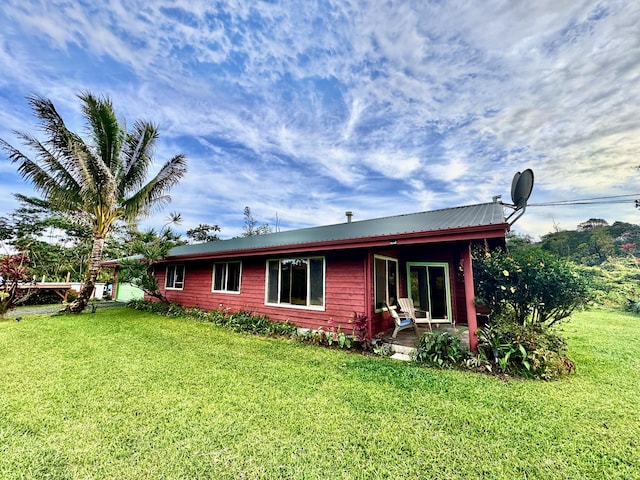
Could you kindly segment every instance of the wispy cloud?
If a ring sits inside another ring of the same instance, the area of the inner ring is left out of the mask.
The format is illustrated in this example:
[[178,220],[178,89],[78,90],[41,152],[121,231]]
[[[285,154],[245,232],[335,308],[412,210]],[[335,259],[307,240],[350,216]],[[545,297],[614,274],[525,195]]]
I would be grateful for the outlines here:
[[[383,4],[353,0],[312,2],[301,9],[299,2],[111,1],[97,2],[8,1],[0,5],[0,66],[5,74],[0,80],[0,138],[11,138],[11,129],[28,130],[34,125],[23,98],[34,90],[50,97],[73,126],[81,127],[76,95],[82,88],[110,95],[123,119],[147,118],[158,123],[162,132],[159,161],[181,151],[188,154],[191,171],[175,191],[170,209],[182,211],[189,223],[220,223],[226,235],[239,230],[245,204],[266,221],[277,215],[282,226],[291,227],[343,221],[345,208],[362,218],[486,201],[501,193],[507,202],[513,173],[531,166],[537,175],[533,198],[539,201],[593,194],[633,193],[638,180],[635,168],[640,144],[640,6],[628,1],[524,2],[402,2]],[[517,227],[538,235],[553,228],[547,212],[531,208]],[[599,212],[595,209],[555,209],[553,216],[567,227]],[[630,207],[615,213],[619,219],[632,220],[637,213]],[[14,189],[14,178],[0,181],[2,188]],[[2,203],[0,210],[11,209],[11,203]]]

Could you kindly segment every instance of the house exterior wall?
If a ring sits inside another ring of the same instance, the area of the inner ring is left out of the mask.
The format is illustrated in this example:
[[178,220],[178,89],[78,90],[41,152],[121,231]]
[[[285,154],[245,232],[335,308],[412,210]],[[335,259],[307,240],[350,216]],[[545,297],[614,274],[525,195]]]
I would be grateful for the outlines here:
[[[184,287],[180,290],[164,289],[166,265],[157,265],[154,270],[161,289],[167,298],[187,307],[197,307],[207,310],[225,308],[231,311],[245,310],[255,314],[267,315],[271,320],[290,322],[300,327],[314,329],[327,328],[330,318],[346,333],[351,333],[353,327],[348,323],[354,313],[365,314],[370,320],[370,332],[372,336],[393,327],[393,322],[385,312],[375,310],[374,259],[376,255],[398,260],[399,275],[398,284],[400,297],[407,297],[407,262],[446,263],[449,268],[449,281],[452,321],[459,323],[467,323],[467,301],[462,263],[463,253],[469,246],[469,240],[454,242],[337,250],[326,252],[312,252],[299,255],[261,256],[250,256],[242,258],[224,258],[215,261],[242,261],[240,293],[228,293],[212,292],[213,269],[214,259],[174,262],[170,265],[185,265]],[[267,305],[265,301],[266,271],[267,260],[282,258],[313,257],[325,257],[325,304],[323,309],[313,309],[301,307]],[[496,246],[504,245],[504,239],[496,241]]]
[[[366,313],[365,294],[365,265],[366,255],[360,251],[348,251],[323,254],[314,254],[309,256],[323,256],[325,260],[325,306],[322,310],[291,306],[277,306],[265,304],[266,266],[267,259],[284,258],[289,257],[269,257],[237,259],[242,261],[240,293],[228,293],[212,292],[213,260],[193,261],[174,264],[185,265],[184,288],[179,290],[164,289],[166,268],[160,265],[156,266],[155,273],[164,295],[170,300],[187,307],[197,307],[207,310],[226,308],[232,311],[244,310],[257,314],[267,315],[271,320],[291,322],[301,327],[316,329],[320,327],[327,328],[329,318],[346,333],[351,333],[352,327],[349,322],[354,312]],[[235,259],[224,259],[230,261]]]
[[123,302],[127,302],[133,300],[142,299],[144,296],[144,291],[137,287],[129,283],[123,282],[118,282],[116,285],[116,289],[115,300]]

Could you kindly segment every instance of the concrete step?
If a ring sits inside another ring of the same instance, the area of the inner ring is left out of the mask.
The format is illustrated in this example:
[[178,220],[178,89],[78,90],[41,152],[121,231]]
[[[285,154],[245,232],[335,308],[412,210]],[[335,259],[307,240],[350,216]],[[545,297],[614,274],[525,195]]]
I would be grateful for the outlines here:
[[396,352],[390,356],[391,359],[403,361],[410,361],[411,359],[410,355],[404,353]]

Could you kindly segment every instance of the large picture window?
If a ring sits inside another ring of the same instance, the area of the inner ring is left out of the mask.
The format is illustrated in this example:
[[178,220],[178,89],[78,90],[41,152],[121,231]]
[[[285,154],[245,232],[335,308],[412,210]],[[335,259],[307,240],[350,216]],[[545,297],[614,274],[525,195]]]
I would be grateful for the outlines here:
[[315,258],[304,258],[273,260],[267,261],[266,303],[273,304],[312,307],[324,307],[325,273],[324,258],[317,257]]
[[212,292],[221,292],[240,293],[241,262],[237,261],[235,262],[220,262],[214,263],[213,270]]
[[391,304],[395,303],[398,296],[398,260],[385,257],[374,256],[375,300],[375,309],[381,309],[384,303]]
[[184,265],[170,265],[166,267],[165,286],[168,289],[183,289],[184,285],[185,268]]

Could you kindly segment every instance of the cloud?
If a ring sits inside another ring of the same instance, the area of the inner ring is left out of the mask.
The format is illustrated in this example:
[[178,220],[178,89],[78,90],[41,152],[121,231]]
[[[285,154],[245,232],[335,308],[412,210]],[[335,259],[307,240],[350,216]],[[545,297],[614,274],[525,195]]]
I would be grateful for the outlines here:
[[[534,195],[538,200],[635,190],[640,136],[640,5],[624,1],[528,2],[397,2],[392,5],[351,0],[312,3],[301,9],[298,2],[243,2],[105,0],[97,3],[7,0],[2,5],[0,64],[5,74],[0,83],[0,137],[5,138],[13,127],[28,131],[33,124],[23,96],[36,90],[51,98],[72,127],[82,128],[75,95],[83,88],[110,95],[120,115],[130,124],[138,117],[160,124],[159,160],[182,151],[189,156],[189,174],[176,189],[171,208],[183,210],[194,223],[230,223],[237,232],[245,204],[265,219],[277,215],[290,227],[342,221],[345,209],[355,210],[360,218],[486,201],[500,193],[507,202],[513,173],[532,167],[536,175]],[[517,224],[533,231],[549,220],[532,208]],[[563,219],[583,215],[559,208]]]

